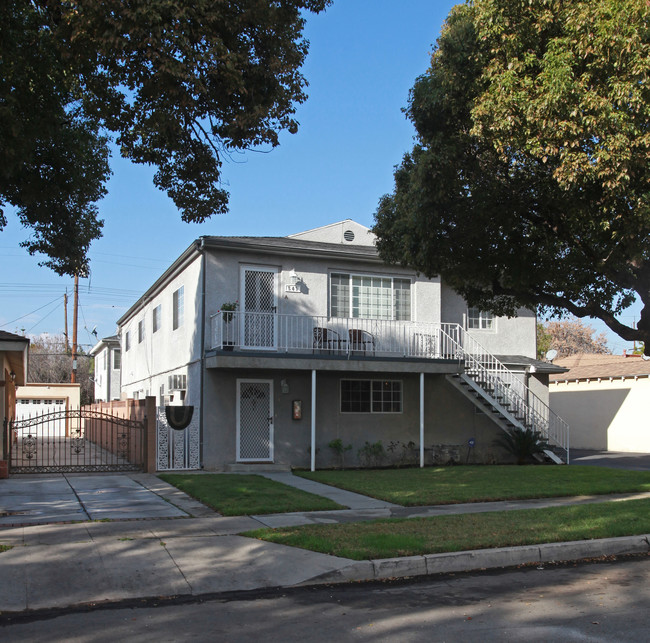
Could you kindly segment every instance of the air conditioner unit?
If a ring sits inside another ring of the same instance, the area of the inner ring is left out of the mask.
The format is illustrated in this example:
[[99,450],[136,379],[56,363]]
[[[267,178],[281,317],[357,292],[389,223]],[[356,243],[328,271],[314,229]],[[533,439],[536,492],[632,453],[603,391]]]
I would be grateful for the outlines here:
[[184,374],[177,374],[168,376],[168,391],[182,391],[186,390],[187,386],[186,380],[187,376]]

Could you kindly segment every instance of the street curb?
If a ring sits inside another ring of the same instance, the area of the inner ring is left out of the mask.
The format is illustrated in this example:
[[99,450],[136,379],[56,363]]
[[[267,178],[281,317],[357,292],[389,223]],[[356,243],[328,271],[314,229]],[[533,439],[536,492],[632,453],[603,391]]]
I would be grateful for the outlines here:
[[467,572],[529,564],[542,564],[546,562],[566,562],[606,556],[645,554],[650,553],[650,540],[648,535],[622,537],[583,541],[574,541],[492,549],[474,550],[398,558],[393,558],[354,562],[343,568],[304,581],[301,585],[327,584],[360,581],[382,580],[456,572]]

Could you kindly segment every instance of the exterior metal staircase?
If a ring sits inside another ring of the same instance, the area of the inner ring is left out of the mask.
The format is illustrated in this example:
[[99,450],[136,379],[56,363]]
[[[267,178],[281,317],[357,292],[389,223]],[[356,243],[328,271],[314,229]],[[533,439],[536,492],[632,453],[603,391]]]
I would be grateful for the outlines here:
[[515,427],[525,430],[530,429],[540,433],[550,446],[544,452],[548,459],[558,464],[569,463],[569,428],[567,423],[556,414],[511,371],[504,366],[497,358],[489,353],[472,337],[465,332],[461,340],[463,345],[457,344],[457,350],[463,355],[464,373],[445,376],[447,380],[506,432]]

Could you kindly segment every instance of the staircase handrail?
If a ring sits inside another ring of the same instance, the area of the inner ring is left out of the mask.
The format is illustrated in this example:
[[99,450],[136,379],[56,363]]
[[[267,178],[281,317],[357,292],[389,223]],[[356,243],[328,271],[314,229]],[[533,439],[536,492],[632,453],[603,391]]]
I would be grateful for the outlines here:
[[516,417],[520,417],[524,426],[529,426],[540,433],[550,443],[556,444],[565,451],[567,464],[569,457],[569,426],[564,420],[551,410],[549,406],[499,360],[482,346],[472,335],[464,331],[462,335],[462,345],[449,335],[447,340],[457,345],[465,357],[465,373],[479,384],[489,384],[492,389],[491,395],[496,399],[501,398],[508,404],[511,412]]

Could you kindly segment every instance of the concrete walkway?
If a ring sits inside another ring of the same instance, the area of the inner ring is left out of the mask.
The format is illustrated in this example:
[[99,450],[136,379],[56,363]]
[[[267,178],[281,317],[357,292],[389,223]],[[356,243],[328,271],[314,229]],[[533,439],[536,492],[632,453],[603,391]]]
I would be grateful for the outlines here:
[[[459,571],[611,555],[648,553],[648,537],[643,536],[377,560],[355,561],[246,538],[237,534],[260,527],[359,521],[383,517],[410,517],[586,503],[633,497],[627,496],[567,498],[500,503],[407,508],[358,496],[286,474],[271,474],[267,477],[327,496],[346,506],[356,503],[358,508],[327,512],[306,512],[259,516],[223,517],[152,475],[106,476],[56,476],[42,492],[61,499],[63,509],[53,520],[72,515],[81,522],[1,527],[0,543],[14,547],[0,555],[0,615],[13,612],[166,596],[196,596],[226,592],[311,584],[370,580]],[[34,493],[39,484],[21,476],[0,481],[0,507],[7,504],[8,493],[23,485]],[[102,516],[91,521],[72,510],[69,487],[88,516]],[[158,504],[168,505],[169,518],[144,514],[163,510]],[[122,516],[105,523],[102,519],[111,513]],[[101,479],[111,484],[102,488]],[[650,493],[633,496],[650,498]]]

